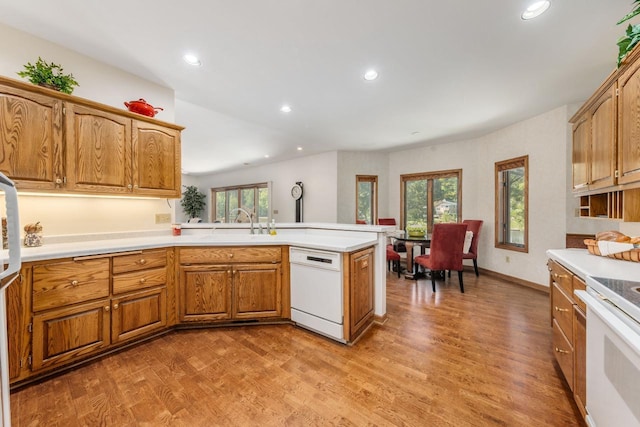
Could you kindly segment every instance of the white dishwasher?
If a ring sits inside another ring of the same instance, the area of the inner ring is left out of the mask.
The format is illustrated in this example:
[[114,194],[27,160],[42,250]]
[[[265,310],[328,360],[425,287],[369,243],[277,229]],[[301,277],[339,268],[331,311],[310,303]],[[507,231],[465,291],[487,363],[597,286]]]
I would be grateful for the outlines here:
[[343,292],[342,269],[342,253],[295,247],[290,247],[291,319],[298,325],[344,343],[343,318]]

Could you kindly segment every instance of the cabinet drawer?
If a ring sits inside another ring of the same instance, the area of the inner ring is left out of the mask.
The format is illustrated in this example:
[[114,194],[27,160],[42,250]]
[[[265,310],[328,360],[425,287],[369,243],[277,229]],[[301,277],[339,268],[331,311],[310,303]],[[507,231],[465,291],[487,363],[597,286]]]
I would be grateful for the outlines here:
[[[584,290],[586,289],[586,285],[584,281],[577,276],[573,276],[573,290]],[[586,313],[586,304],[579,298],[578,298],[573,292],[572,297],[575,302],[582,310],[582,311]]]
[[574,388],[574,365],[573,361],[574,355],[573,348],[568,339],[563,333],[557,322],[554,319],[553,326],[553,350],[557,361],[572,391]]
[[570,342],[573,342],[573,303],[559,288],[555,283],[552,290],[553,294],[552,314],[554,319],[558,324]]
[[109,258],[104,258],[74,261],[73,260],[49,264],[37,265],[33,266],[33,312],[105,297],[109,296]]
[[552,261],[549,261],[550,272],[553,282],[557,284],[564,290],[567,295],[572,295],[572,280],[573,274],[568,270],[556,262]]
[[204,247],[202,248],[186,248],[180,249],[180,264],[211,263],[262,262],[281,262],[281,247]]
[[113,256],[113,274],[116,274],[141,270],[166,266],[166,252],[165,248],[160,250],[146,251],[129,255]]
[[152,269],[122,274],[113,277],[113,294],[120,294],[126,292],[164,285],[166,284],[166,268],[155,268],[157,269]]

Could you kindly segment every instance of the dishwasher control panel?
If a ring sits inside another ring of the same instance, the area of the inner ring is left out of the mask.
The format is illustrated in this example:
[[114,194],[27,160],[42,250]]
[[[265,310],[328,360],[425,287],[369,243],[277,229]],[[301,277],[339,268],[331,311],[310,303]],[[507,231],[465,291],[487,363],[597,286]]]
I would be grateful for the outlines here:
[[290,264],[298,264],[339,271],[342,269],[342,254],[337,252],[322,251],[304,248],[292,247],[290,249]]

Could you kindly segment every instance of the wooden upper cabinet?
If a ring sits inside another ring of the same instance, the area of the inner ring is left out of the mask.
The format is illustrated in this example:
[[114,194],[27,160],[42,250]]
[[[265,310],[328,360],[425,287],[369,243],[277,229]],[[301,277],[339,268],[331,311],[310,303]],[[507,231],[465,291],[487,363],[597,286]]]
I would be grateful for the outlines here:
[[590,117],[590,141],[591,143],[589,165],[590,163],[589,186],[590,190],[608,187],[615,185],[616,181],[615,173],[616,167],[616,84],[614,84],[600,97],[589,111]]
[[572,156],[573,178],[573,190],[578,191],[587,190],[589,182],[589,162],[590,140],[590,123],[588,114],[584,114],[573,126],[573,147]]
[[620,76],[618,80],[618,87],[619,91],[618,98],[618,184],[625,184],[640,181],[640,61],[636,61],[625,70]]
[[180,197],[180,180],[181,168],[180,133],[176,130],[158,126],[149,123],[133,120],[132,148],[133,168],[133,186],[134,192],[143,195],[155,195],[165,197]]
[[168,198],[179,198],[181,194],[181,147],[180,134],[182,127],[116,108],[0,76],[0,171],[16,182],[18,189],[99,194],[134,195]]
[[133,187],[131,176],[131,119],[113,114],[73,104],[66,104],[67,158],[67,187],[74,190],[93,192],[124,193],[130,193]]
[[63,180],[63,155],[62,104],[60,100],[12,87],[0,85],[0,171],[11,178],[16,184],[18,189],[51,190],[59,187]]

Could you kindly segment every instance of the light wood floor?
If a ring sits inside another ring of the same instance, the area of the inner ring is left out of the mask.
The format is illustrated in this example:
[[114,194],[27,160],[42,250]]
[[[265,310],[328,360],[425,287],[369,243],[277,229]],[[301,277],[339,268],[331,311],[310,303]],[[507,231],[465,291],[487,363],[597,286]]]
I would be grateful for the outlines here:
[[382,326],[376,326],[352,348],[289,325],[249,326],[176,332],[11,394],[13,426],[283,426],[366,426],[582,426],[568,389],[560,378],[551,350],[548,295],[532,290],[465,271],[465,295],[459,292],[457,277],[438,283],[437,294],[432,294],[430,281],[413,282],[388,274],[388,321]]

